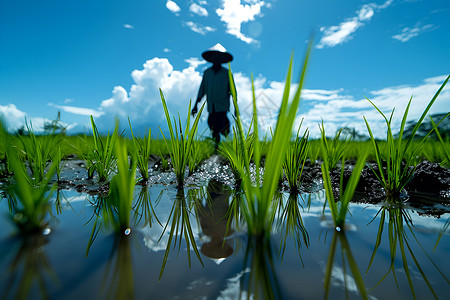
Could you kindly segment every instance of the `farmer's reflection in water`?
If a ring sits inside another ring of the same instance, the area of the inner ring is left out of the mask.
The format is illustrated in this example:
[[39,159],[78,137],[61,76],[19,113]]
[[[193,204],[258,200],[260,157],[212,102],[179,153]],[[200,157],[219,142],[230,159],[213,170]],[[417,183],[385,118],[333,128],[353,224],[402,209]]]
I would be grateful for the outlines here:
[[217,44],[201,54],[206,61],[213,63],[213,66],[205,70],[198,94],[197,99],[191,112],[192,116],[198,112],[197,105],[206,94],[207,108],[209,114],[208,119],[208,125],[212,133],[216,149],[217,149],[221,134],[227,136],[230,132],[230,123],[226,113],[230,110],[230,97],[231,93],[228,69],[222,67],[221,64],[233,61],[233,57],[221,44]]
[[207,237],[207,241],[201,246],[201,251],[204,255],[214,259],[223,259],[229,256],[233,253],[233,248],[230,239],[226,239],[232,232],[229,228],[227,231],[227,223],[228,219],[227,214],[229,206],[229,202],[230,192],[228,187],[218,181],[210,180],[207,189],[207,193],[208,195],[206,203],[199,212],[200,224],[203,232]]

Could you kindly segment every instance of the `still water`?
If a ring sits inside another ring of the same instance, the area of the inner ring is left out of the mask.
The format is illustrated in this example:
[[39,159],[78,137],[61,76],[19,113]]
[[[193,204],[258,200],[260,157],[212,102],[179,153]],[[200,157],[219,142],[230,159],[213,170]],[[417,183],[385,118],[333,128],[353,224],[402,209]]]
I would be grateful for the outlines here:
[[211,181],[203,186],[191,187],[179,192],[171,185],[154,185],[147,188],[138,187],[131,219],[130,234],[114,234],[109,230],[102,212],[102,198],[64,189],[54,195],[49,219],[50,231],[43,235],[25,238],[17,235],[8,215],[8,202],[4,198],[0,203],[0,299],[237,299],[241,298],[262,299],[278,298],[283,299],[361,299],[364,291],[370,299],[450,299],[450,259],[449,213],[443,213],[438,217],[426,215],[423,211],[403,206],[373,205],[351,203],[346,230],[338,232],[332,226],[323,191],[291,197],[287,194],[279,194],[277,212],[270,239],[256,239],[247,237],[244,223],[239,220],[239,212],[232,209],[239,196],[219,182]]

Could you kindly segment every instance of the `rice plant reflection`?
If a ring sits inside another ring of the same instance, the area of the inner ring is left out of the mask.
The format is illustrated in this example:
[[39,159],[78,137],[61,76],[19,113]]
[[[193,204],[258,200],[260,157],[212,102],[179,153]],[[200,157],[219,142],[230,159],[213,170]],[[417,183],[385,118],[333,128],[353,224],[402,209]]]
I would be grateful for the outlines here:
[[[147,226],[151,227],[154,219],[161,227],[162,225],[157,216],[154,209],[148,188],[148,186],[142,186],[141,190],[137,198],[133,207],[134,214],[133,215],[134,225],[135,227],[139,225],[143,226]],[[163,191],[161,191],[155,202],[157,204],[160,200],[163,194]],[[143,223],[142,221],[143,218]]]
[[[58,283],[57,277],[52,268],[46,252],[46,246],[49,241],[48,236],[40,234],[34,234],[23,237],[18,236],[13,238],[12,245],[9,249],[16,252],[15,255],[6,271],[7,287],[2,293],[2,299],[26,299],[31,295],[34,286],[37,286],[39,295],[42,299],[50,299],[48,291],[50,285],[54,285]],[[3,259],[9,255],[2,255]],[[19,244],[18,248],[13,244]]]
[[103,290],[105,295],[105,299],[134,299],[134,285],[133,270],[131,250],[130,245],[130,241],[133,237],[133,234],[128,235],[114,235],[114,243],[112,249],[104,275],[103,284]]
[[246,243],[243,269],[244,273],[240,280],[241,285],[239,299],[283,299],[276,272],[275,273],[274,255],[273,257],[274,250],[271,242],[271,238],[266,236],[253,236],[247,235],[247,245]]
[[421,279],[425,282],[433,296],[437,299],[438,297],[430,281],[421,266],[419,261],[419,257],[414,253],[412,241],[416,241],[417,245],[422,251],[425,256],[429,259],[431,263],[442,276],[449,285],[450,281],[433,261],[430,256],[423,247],[414,232],[414,226],[409,211],[404,209],[398,204],[388,204],[399,202],[397,201],[387,201],[387,205],[381,207],[374,219],[380,214],[380,221],[378,227],[378,231],[374,248],[366,273],[368,273],[374,260],[378,249],[381,243],[385,224],[387,217],[388,229],[388,234],[390,261],[389,268],[385,275],[378,282],[373,289],[382,283],[388,276],[392,272],[397,288],[399,288],[397,278],[395,261],[398,253],[397,251],[399,248],[402,262],[402,266],[412,294],[413,298],[416,298],[412,274],[412,270],[409,264],[407,255],[408,253],[413,262],[412,266],[416,267]]
[[366,288],[357,264],[351,251],[350,245],[347,239],[345,231],[339,231],[333,230],[333,235],[327,262],[324,281],[325,296],[324,298],[328,300],[333,270],[335,265],[333,260],[335,259],[338,242],[340,242],[341,248],[342,265],[344,285],[347,298],[348,298],[349,282],[348,284],[347,265],[348,265],[353,276],[354,281],[362,299],[368,299]]
[[304,196],[293,194],[289,194],[289,198],[285,200],[282,193],[275,199],[278,203],[278,215],[279,217],[276,225],[280,233],[281,239],[279,253],[283,259],[283,257],[286,249],[287,239],[289,235],[295,242],[296,247],[303,265],[303,262],[300,250],[303,244],[309,249],[309,236],[302,219],[301,212],[302,207],[299,200]]
[[186,198],[184,189],[178,189],[177,194],[166,224],[158,242],[161,240],[167,230],[169,229],[169,235],[160,272],[159,279],[162,278],[171,248],[175,249],[178,244],[178,252],[180,251],[183,238],[183,235],[186,244],[189,267],[191,267],[191,258],[190,253],[191,247],[202,266],[204,265],[197,247],[190,219],[191,214],[193,209],[198,210],[202,194],[202,189],[192,189],[188,190],[188,194]]

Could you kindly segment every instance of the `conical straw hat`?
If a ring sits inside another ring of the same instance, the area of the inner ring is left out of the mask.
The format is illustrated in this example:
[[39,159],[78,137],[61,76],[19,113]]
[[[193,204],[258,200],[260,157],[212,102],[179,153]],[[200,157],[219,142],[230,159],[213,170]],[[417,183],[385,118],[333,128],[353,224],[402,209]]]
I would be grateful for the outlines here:
[[229,53],[227,51],[220,43],[218,43],[206,51],[202,53],[202,57],[207,61],[213,63],[220,63],[220,64],[229,62],[233,60],[233,56]]

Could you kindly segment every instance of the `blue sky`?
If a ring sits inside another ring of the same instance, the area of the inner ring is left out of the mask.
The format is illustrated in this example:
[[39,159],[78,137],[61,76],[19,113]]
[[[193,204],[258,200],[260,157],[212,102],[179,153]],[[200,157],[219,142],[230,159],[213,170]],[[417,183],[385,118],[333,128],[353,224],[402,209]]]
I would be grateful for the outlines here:
[[[202,73],[208,66],[200,54],[217,43],[222,44],[235,58],[231,65],[235,77],[240,106],[247,121],[251,113],[250,74],[254,76],[262,130],[273,126],[283,87],[290,56],[294,51],[294,80],[297,80],[308,39],[314,33],[314,44],[298,117],[315,135],[318,131],[318,124],[323,119],[328,133],[333,134],[338,127],[347,126],[366,134],[363,115],[374,125],[377,136],[383,136],[382,119],[364,97],[368,97],[386,113],[394,108],[402,113],[408,100],[413,96],[410,120],[417,118],[450,71],[450,0],[374,0],[370,1],[234,0],[79,1],[21,1],[1,0],[0,5],[0,110],[12,130],[22,126],[26,117],[38,131],[45,120],[54,118],[59,110],[71,133],[90,130],[89,115],[93,114],[99,126],[105,130],[112,127],[117,115],[125,128],[127,115],[141,133],[150,126],[155,134],[159,131],[157,126],[166,127],[158,88],[164,92],[172,113],[186,114],[189,99],[195,100]],[[431,112],[448,112],[450,101],[450,88],[446,87]],[[206,128],[206,111],[202,116],[201,131]]]

